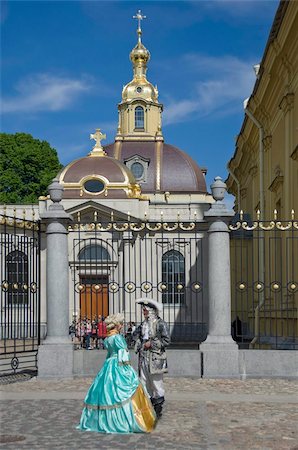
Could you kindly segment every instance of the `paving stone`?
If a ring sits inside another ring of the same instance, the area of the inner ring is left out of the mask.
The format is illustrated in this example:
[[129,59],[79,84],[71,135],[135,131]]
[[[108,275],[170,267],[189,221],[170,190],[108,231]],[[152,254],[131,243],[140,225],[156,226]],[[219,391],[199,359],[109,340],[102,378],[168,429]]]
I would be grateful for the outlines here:
[[1,428],[0,437],[0,449],[11,450],[53,450],[57,449],[66,450],[124,449],[217,450],[298,450],[298,433],[297,429],[298,417],[298,385],[297,380],[266,379],[248,380],[211,380],[188,378],[166,378],[165,383],[167,401],[163,416],[151,434],[111,435],[83,432],[75,430],[79,420],[84,396],[92,380],[91,378],[80,378],[65,380],[42,380],[34,379],[0,387],[1,408],[0,413]]

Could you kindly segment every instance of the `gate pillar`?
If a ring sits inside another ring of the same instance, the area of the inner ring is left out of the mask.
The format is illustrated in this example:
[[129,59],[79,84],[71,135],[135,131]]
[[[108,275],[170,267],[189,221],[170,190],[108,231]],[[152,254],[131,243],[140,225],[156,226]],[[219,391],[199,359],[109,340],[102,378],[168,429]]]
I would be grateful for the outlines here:
[[46,285],[47,323],[47,335],[43,344],[39,347],[38,358],[38,377],[51,377],[55,376],[64,377],[71,377],[73,373],[73,347],[69,337],[69,273],[68,250],[68,224],[72,219],[71,215],[66,213],[60,202],[62,198],[63,188],[56,178],[49,187],[50,197],[53,203],[49,207],[45,213],[41,214],[41,218],[46,224],[47,246]]
[[234,211],[228,209],[223,201],[226,190],[226,186],[220,177],[216,177],[214,182],[211,186],[212,194],[215,201],[209,210],[205,212],[204,217],[209,222],[208,239],[208,255],[209,265],[208,269],[209,301],[209,329],[207,339],[199,346],[203,354],[203,376],[208,378],[223,377],[239,377],[238,358],[238,347],[231,335],[231,297],[230,274],[230,253],[229,230],[227,224],[234,215]]

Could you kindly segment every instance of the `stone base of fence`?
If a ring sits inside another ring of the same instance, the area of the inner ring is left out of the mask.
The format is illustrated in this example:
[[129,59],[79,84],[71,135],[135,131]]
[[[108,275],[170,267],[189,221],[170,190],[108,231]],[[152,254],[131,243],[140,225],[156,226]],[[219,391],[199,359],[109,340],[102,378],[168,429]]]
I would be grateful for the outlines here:
[[74,354],[73,345],[70,343],[49,343],[47,342],[40,346],[38,352],[38,377],[43,378],[49,378],[53,377],[60,378],[66,378],[74,376]]
[[[222,351],[210,351],[169,349],[167,352],[169,371],[168,376],[173,377],[234,378],[239,378],[243,379],[248,378],[298,378],[298,351],[260,350],[234,350],[222,349]],[[78,377],[89,376],[95,376],[103,365],[107,353],[103,350],[74,350],[73,371],[72,376]],[[137,355],[130,349],[131,363],[137,371]]]

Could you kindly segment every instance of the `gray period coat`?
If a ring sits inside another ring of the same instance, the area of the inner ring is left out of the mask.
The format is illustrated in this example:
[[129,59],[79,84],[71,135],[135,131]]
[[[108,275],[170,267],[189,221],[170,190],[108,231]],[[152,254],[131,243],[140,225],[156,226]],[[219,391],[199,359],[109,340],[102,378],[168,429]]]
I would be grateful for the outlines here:
[[153,321],[152,326],[150,333],[149,339],[151,343],[151,347],[148,350],[144,349],[144,343],[148,340],[144,340],[143,336],[142,331],[143,322],[139,325],[135,331],[133,336],[136,341],[135,348],[135,352],[139,354],[139,366],[146,360],[149,370],[151,374],[157,374],[164,373],[168,372],[167,363],[166,351],[166,347],[170,344],[170,336],[167,324],[158,316],[157,319]]

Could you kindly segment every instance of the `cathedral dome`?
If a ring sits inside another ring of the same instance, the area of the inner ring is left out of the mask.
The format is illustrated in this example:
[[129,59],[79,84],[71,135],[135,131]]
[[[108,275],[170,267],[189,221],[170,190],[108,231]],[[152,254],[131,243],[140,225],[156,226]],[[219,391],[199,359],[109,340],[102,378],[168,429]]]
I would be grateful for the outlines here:
[[139,189],[134,176],[127,166],[120,161],[107,156],[94,156],[90,155],[76,160],[67,165],[60,173],[59,178],[59,182],[64,186],[64,198],[99,198],[108,196],[115,198],[119,198],[136,197],[140,194]]
[[183,193],[207,193],[206,183],[204,173],[193,159],[180,149],[171,145],[158,141],[153,142],[139,141],[124,141],[104,146],[105,153],[110,156],[124,163],[134,174],[136,182],[140,184],[142,193],[156,193],[160,192]]
[[138,79],[134,79],[125,86],[124,87],[122,93],[122,102],[130,101],[135,99],[139,100],[143,100],[151,102],[157,102],[158,98],[158,92],[156,88],[145,78]]

